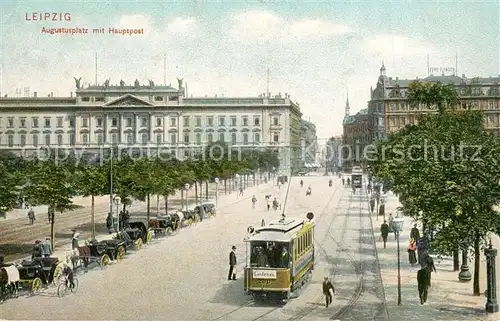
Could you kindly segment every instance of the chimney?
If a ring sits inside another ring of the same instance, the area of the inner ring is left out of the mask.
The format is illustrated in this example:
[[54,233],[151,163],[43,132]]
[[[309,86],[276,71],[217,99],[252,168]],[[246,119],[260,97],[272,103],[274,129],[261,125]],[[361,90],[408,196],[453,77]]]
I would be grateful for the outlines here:
[[73,97],[73,92],[70,92],[70,97]]
[[35,92],[37,91],[33,92],[33,97],[35,97],[36,99],[37,95],[37,92]]

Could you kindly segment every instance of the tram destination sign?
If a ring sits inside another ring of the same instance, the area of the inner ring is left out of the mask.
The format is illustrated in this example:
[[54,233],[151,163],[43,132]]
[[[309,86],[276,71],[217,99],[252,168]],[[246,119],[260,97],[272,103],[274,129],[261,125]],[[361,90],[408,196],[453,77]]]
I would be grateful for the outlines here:
[[277,271],[273,270],[253,270],[253,278],[256,279],[276,279],[277,277]]

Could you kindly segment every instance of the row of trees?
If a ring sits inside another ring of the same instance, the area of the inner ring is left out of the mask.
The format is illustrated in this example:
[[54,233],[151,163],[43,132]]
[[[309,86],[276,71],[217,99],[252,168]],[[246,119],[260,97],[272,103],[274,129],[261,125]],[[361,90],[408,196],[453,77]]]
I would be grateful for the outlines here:
[[[150,199],[152,195],[160,195],[164,197],[166,210],[168,206],[168,198],[187,183],[195,188],[196,198],[203,198],[203,182],[205,182],[205,196],[208,196],[208,182],[217,176],[226,187],[226,181],[238,174],[252,175],[272,172],[279,167],[279,160],[276,153],[270,150],[248,150],[237,153],[231,152],[227,145],[216,142],[206,148],[200,157],[183,161],[164,155],[153,157],[142,157],[114,149],[108,156],[92,154],[84,155],[62,155],[56,151],[51,151],[50,156],[43,160],[38,158],[24,159],[10,153],[0,153],[0,207],[3,212],[11,210],[21,198],[32,205],[48,205],[49,211],[62,212],[73,208],[72,197],[78,195],[91,197],[91,216],[94,221],[94,197],[104,195],[109,195],[111,188],[111,180],[113,185],[113,193],[121,198],[123,209],[135,199],[147,202],[147,213],[150,214]],[[54,219],[51,223],[52,240],[54,240]]]
[[431,249],[441,255],[453,255],[457,271],[459,264],[459,251],[462,251],[462,264],[467,266],[467,255],[471,249],[475,260],[473,290],[474,295],[480,295],[479,278],[480,255],[481,247],[486,244],[489,233],[498,233],[500,229],[500,215],[495,209],[500,199],[500,140],[485,129],[482,111],[454,108],[458,102],[457,91],[451,86],[434,83],[415,82],[409,85],[408,99],[410,106],[424,105],[428,108],[435,108],[435,113],[421,115],[416,125],[408,125],[399,131],[388,135],[387,139],[379,142],[376,148],[376,157],[370,163],[371,170],[375,176],[388,182],[400,200],[404,214],[423,223],[425,233],[431,237]]

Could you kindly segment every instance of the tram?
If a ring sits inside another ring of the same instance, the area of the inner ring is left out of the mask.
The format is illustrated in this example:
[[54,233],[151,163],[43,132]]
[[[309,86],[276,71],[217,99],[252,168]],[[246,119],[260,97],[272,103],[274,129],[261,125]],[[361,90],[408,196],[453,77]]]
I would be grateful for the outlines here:
[[253,295],[256,299],[264,297],[285,300],[289,300],[292,293],[303,286],[311,277],[314,266],[314,234],[315,224],[311,221],[314,217],[313,213],[307,213],[307,219],[291,218],[283,217],[279,220],[273,222],[254,231],[252,227],[248,227],[250,235],[246,240],[248,253],[244,274],[244,289],[246,294]]
[[351,179],[352,185],[357,188],[362,188],[363,174],[361,167],[357,166],[356,166],[352,168]]

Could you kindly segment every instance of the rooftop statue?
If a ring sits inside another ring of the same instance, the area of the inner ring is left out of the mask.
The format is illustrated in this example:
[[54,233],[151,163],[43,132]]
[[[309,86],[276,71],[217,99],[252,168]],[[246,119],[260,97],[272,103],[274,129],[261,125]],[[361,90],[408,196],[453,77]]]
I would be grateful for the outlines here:
[[125,82],[122,80],[120,80],[120,86],[123,87],[125,86]]
[[81,88],[81,81],[82,77],[78,78],[78,79],[75,77],[74,76],[75,84],[76,88],[79,89]]

